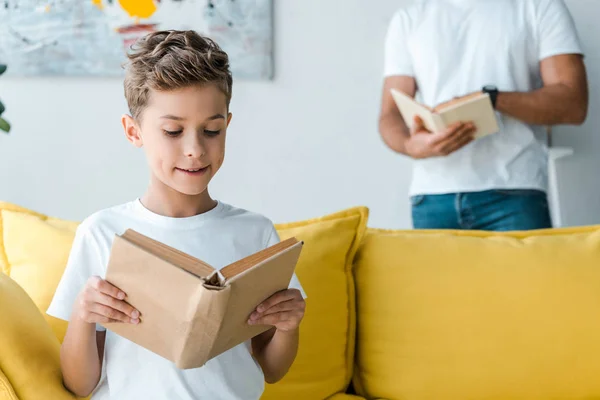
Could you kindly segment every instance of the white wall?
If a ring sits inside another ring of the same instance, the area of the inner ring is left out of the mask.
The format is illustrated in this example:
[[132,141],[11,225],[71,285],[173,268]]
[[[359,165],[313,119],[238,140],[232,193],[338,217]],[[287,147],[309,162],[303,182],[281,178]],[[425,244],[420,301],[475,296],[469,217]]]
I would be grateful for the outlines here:
[[[407,189],[410,178],[410,162],[386,149],[377,132],[377,117],[380,97],[383,37],[393,11],[410,0],[379,0],[375,3],[362,0],[329,1],[307,0],[276,1],[276,79],[271,82],[235,82],[232,109],[234,118],[229,131],[226,163],[214,182],[212,190],[222,200],[266,214],[278,223],[317,216],[355,205],[367,205],[371,211],[370,226],[390,228],[410,228],[410,216]],[[148,179],[143,154],[129,145],[121,134],[120,116],[126,109],[119,79],[20,79],[1,77],[0,96],[7,106],[5,116],[15,126],[11,136],[0,135],[0,199],[12,202],[63,218],[80,219],[97,209],[130,200],[143,192]],[[600,150],[600,139],[593,128],[599,124],[598,116],[591,113],[588,123],[581,129],[559,128],[555,135],[557,144],[574,146],[576,155],[561,162],[559,168],[565,224],[600,223],[600,186],[595,182],[600,161],[595,152]],[[587,60],[592,84],[591,110],[597,110],[600,90],[600,50],[592,41],[600,33],[594,16],[600,13],[599,0],[570,0],[570,4],[590,56]]]

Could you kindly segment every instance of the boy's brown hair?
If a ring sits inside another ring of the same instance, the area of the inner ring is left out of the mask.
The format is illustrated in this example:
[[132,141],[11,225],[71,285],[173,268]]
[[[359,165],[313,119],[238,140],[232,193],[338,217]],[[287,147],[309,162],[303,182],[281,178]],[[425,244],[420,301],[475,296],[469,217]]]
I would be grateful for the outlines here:
[[137,120],[148,103],[150,90],[163,91],[173,90],[195,85],[215,84],[226,96],[227,108],[232,94],[232,77],[230,69],[228,56],[214,41],[191,30],[183,31],[169,30],[150,33],[136,42],[128,56],[129,61],[126,67],[124,86],[125,95],[132,117]]

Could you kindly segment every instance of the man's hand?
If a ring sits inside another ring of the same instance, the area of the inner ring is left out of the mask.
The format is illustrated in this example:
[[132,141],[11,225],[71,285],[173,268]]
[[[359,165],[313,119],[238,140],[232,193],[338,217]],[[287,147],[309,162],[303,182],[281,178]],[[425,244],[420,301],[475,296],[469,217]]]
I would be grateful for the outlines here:
[[407,154],[411,157],[417,159],[449,155],[463,147],[473,140],[476,129],[473,123],[456,123],[448,127],[446,130],[432,133],[425,129],[423,122],[420,117],[415,117],[413,125],[410,131],[410,137],[405,144]]
[[126,294],[106,281],[96,276],[92,276],[87,282],[83,289],[79,294],[73,310],[74,317],[84,322],[89,323],[123,322],[135,324],[139,323],[140,312],[124,301]]
[[248,322],[251,325],[273,325],[277,330],[286,332],[295,330],[299,327],[300,323],[304,316],[305,306],[305,302],[299,290],[295,289],[287,289],[279,292],[270,297],[258,306],[255,311],[251,315]]

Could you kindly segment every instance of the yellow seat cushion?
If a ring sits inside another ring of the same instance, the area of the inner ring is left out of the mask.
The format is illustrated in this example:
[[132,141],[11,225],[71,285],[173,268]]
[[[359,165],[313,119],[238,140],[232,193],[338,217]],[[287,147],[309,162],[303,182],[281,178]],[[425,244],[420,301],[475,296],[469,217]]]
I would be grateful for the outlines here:
[[[63,386],[60,365],[60,345],[56,337],[31,299],[19,285],[5,274],[0,273],[0,314],[1,318],[0,339],[0,369],[4,376],[4,380],[0,375],[0,388],[3,382],[8,382],[5,386],[11,386],[18,399],[23,400],[31,400],[43,398],[56,400],[75,399]],[[8,388],[7,393],[11,393]]]
[[65,268],[78,223],[49,217],[8,203],[0,203],[0,268],[25,290],[44,315],[58,339],[62,342],[67,326],[66,322],[47,315],[46,312]]
[[24,289],[41,311],[61,343],[67,328],[67,323],[59,319],[49,316],[46,312],[66,266],[78,223],[50,217],[13,204],[0,202],[0,266],[3,272],[8,275]]
[[320,218],[295,223],[275,225],[282,240],[293,236],[305,242],[297,267],[296,272],[307,295],[307,306],[304,319],[300,329],[300,345],[297,357],[290,371],[283,380],[273,385],[267,385],[263,399],[284,399],[288,400],[325,399],[336,394],[345,392],[350,382],[352,376],[355,339],[355,296],[352,269],[353,258],[366,229],[368,211],[364,206],[346,210]]
[[0,399],[5,400],[18,400],[16,394],[12,388],[12,386],[6,377],[0,369]]
[[357,256],[356,275],[358,302],[358,337],[355,382],[360,394],[368,398],[435,400],[481,399],[498,400],[600,399],[600,227],[577,228],[507,233],[434,231],[393,231],[369,230]]
[[328,400],[365,400],[364,398],[359,396],[347,394],[339,393],[327,399]]

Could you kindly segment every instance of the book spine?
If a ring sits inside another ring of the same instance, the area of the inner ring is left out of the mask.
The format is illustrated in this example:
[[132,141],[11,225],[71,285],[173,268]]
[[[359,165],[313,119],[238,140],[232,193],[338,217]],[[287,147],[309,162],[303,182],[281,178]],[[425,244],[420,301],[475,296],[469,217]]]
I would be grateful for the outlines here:
[[218,290],[208,288],[203,285],[199,287],[198,297],[192,301],[196,303],[191,318],[191,323],[190,328],[182,344],[176,364],[177,367],[181,369],[198,368],[202,366],[210,359],[210,355],[218,337],[218,333],[222,325],[230,294],[230,287],[219,288]]
[[432,119],[434,127],[433,131],[435,132],[439,132],[444,130],[447,128],[447,124],[443,116],[437,113],[433,113],[432,115]]

